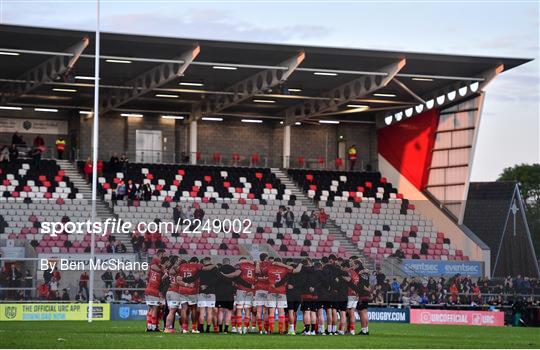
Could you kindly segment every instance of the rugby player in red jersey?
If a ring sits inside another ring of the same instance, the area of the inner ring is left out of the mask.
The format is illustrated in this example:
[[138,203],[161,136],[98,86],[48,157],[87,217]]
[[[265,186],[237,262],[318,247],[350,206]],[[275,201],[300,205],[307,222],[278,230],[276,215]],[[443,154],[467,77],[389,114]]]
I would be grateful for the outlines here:
[[166,300],[169,311],[167,318],[164,333],[174,333],[175,331],[173,326],[176,315],[180,306],[180,296],[178,292],[178,282],[177,278],[178,274],[178,269],[182,261],[180,260],[178,256],[171,256],[169,259],[169,264],[170,268],[168,270],[167,275],[169,278],[170,283],[166,295]]
[[253,306],[255,307],[257,321],[257,325],[259,333],[262,334],[266,333],[268,327],[263,328],[264,321],[263,317],[264,315],[268,316],[268,310],[266,307],[268,292],[268,276],[266,272],[268,267],[272,264],[266,253],[260,253],[259,273],[257,274],[257,278],[255,286],[255,293],[253,302]]
[[146,300],[145,300],[148,307],[147,318],[147,327],[146,331],[159,331],[158,309],[163,300],[163,296],[159,291],[164,272],[162,259],[165,257],[165,250],[160,249],[155,254],[151,261],[148,273],[147,284],[145,291]]
[[[250,323],[250,311],[253,301],[253,292],[256,281],[255,270],[255,265],[252,261],[248,261],[245,257],[241,257],[238,264],[236,266],[236,271],[229,274],[224,274],[225,277],[230,278],[239,278],[243,283],[236,283],[236,287],[237,289],[235,298],[236,312],[236,323],[237,333],[247,333]],[[244,326],[242,329],[242,311],[244,311]]]
[[181,264],[178,268],[178,280],[179,278],[177,289],[179,296],[181,308],[182,333],[188,333],[188,313],[191,313],[192,329],[191,333],[198,333],[197,326],[198,317],[197,310],[197,296],[199,289],[198,278],[191,282],[186,281],[197,275],[203,267],[203,265],[199,263],[197,258],[193,257],[188,262]]
[[[268,279],[268,285],[269,283],[267,302],[266,306],[270,309],[268,311],[269,333],[273,333],[275,321],[275,311],[278,310],[278,329],[280,334],[284,334],[285,318],[285,308],[287,307],[286,284],[283,283],[278,286],[275,285],[277,284],[286,278],[287,274],[292,273],[297,273],[302,269],[302,264],[298,264],[296,268],[283,264],[280,258],[276,258],[272,264],[267,267],[266,272]],[[260,272],[260,264],[257,262],[257,272]]]

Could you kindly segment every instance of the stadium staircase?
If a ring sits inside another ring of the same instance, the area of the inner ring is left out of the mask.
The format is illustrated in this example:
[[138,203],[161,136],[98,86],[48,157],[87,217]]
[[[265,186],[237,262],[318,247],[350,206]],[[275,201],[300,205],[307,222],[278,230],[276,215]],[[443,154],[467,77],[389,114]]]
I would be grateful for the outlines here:
[[[292,194],[296,197],[296,199],[306,206],[309,212],[319,210],[317,202],[307,197],[305,194],[287,174],[278,168],[271,168],[271,170],[286,188],[291,190]],[[367,262],[371,265],[370,259],[362,254],[352,243],[346,236],[345,234],[333,220],[328,220],[326,226],[329,231],[340,243],[340,245],[346,247],[348,253],[352,255],[362,256],[363,260]],[[299,219],[299,215],[303,213],[295,213],[298,217],[295,219]]]
[[[92,192],[91,186],[77,169],[75,164],[67,160],[56,160],[56,162],[78,189],[83,196],[83,199],[86,199],[91,204]],[[98,197],[96,204],[96,210],[97,220],[105,221],[108,218],[116,218],[114,212],[104,200]],[[129,235],[120,233],[115,235],[116,239],[122,242],[126,247],[128,253],[133,253],[133,249]]]

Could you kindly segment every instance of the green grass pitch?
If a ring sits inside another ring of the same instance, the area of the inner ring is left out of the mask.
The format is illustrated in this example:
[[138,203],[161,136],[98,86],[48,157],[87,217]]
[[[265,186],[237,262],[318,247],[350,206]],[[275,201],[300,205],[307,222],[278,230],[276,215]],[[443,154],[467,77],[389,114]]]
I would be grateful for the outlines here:
[[369,337],[353,336],[310,336],[213,334],[180,334],[144,333],[145,321],[102,321],[90,323],[82,321],[16,321],[14,322],[0,322],[0,348],[7,348],[210,348],[214,349],[225,348],[401,348],[540,348],[540,330],[536,328],[478,327],[371,323]]

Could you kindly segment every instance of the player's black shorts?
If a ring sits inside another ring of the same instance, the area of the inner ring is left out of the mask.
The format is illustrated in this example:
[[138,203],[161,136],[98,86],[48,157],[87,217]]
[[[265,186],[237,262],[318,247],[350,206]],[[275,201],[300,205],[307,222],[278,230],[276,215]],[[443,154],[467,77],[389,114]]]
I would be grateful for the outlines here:
[[220,300],[216,301],[216,307],[219,308],[223,308],[229,310],[233,310],[234,305],[233,301],[227,301]]
[[312,311],[316,312],[319,309],[318,302],[317,300],[303,300],[301,304],[301,311]]
[[347,301],[333,301],[331,304],[331,308],[335,309],[338,311],[346,311],[347,309]]
[[296,311],[297,311],[300,305],[300,301],[298,300],[292,300],[294,301],[287,300],[287,311],[291,310]]
[[357,304],[357,305],[356,309],[360,311],[363,310],[368,309],[368,301],[366,300],[359,300]]

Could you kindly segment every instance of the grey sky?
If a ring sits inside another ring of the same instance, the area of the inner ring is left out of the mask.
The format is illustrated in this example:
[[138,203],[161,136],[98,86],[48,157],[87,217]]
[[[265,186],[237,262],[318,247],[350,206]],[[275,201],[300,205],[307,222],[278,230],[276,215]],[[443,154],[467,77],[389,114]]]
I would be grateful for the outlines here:
[[[537,1],[521,2],[481,2],[463,1],[441,2],[406,2],[396,1],[380,2],[342,1],[315,2],[302,1],[143,1],[102,0],[102,30],[119,32],[196,38],[304,44],[399,50],[534,58],[535,61],[501,75],[488,87],[473,171],[473,180],[494,180],[504,167],[523,162],[538,162],[540,153],[539,92],[539,5]],[[83,29],[93,29],[95,24],[95,1],[51,1],[2,0],[2,22],[12,24]]]

